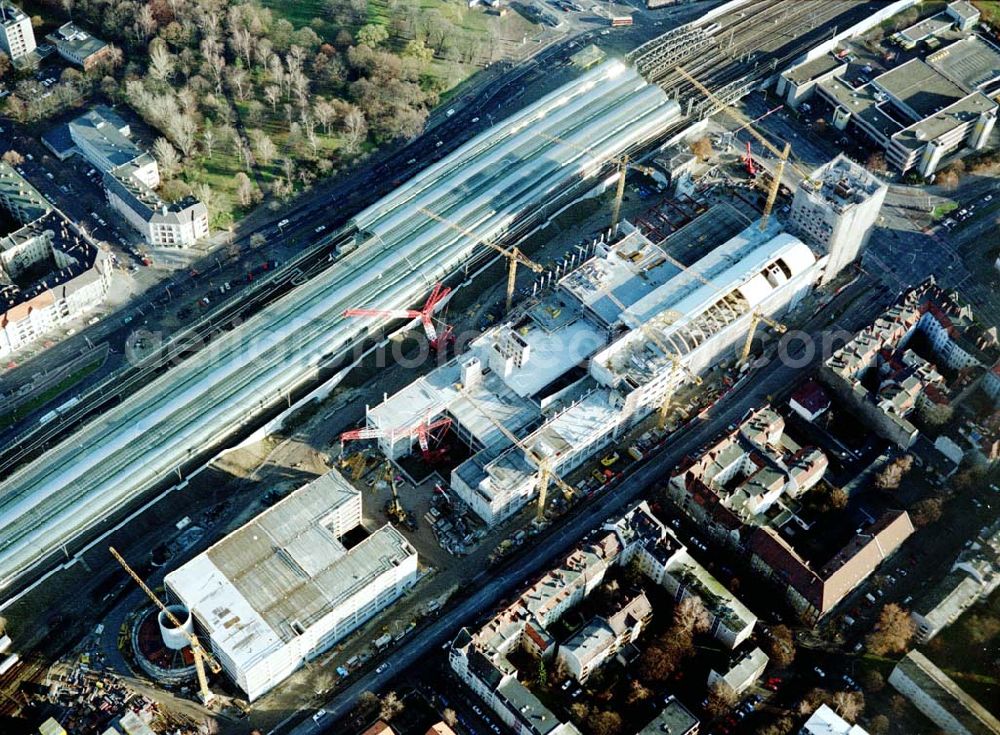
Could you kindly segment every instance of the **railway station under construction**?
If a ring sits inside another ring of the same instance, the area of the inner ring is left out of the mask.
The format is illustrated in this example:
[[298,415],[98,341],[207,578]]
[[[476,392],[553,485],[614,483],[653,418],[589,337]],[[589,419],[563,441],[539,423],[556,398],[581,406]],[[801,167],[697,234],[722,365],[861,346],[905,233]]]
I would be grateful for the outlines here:
[[677,103],[622,62],[609,60],[472,139],[364,211],[329,242],[340,249],[340,257],[331,266],[126,399],[0,482],[0,590],[8,591],[69,559],[97,527],[160,487],[183,481],[184,473],[236,435],[247,432],[296,391],[316,379],[319,368],[336,360],[378,325],[344,317],[346,308],[365,306],[405,308],[418,301],[429,288],[478,256],[492,254],[480,242],[515,239],[603,180],[611,170],[607,162],[652,143],[681,118]]
[[472,342],[468,350],[367,411],[367,428],[387,456],[396,460],[412,451],[420,435],[411,427],[449,420],[451,428],[473,454],[450,471],[450,487],[485,523],[492,525],[509,517],[536,496],[541,464],[550,472],[570,472],[665,403],[681,385],[717,362],[734,358],[756,314],[773,317],[793,308],[817,281],[829,256],[816,254],[773,222],[762,232],[756,222],[688,266],[670,255],[669,243],[654,243],[625,221],[618,241],[592,243],[589,257],[557,278],[542,277],[547,286],[516,309],[507,319]]

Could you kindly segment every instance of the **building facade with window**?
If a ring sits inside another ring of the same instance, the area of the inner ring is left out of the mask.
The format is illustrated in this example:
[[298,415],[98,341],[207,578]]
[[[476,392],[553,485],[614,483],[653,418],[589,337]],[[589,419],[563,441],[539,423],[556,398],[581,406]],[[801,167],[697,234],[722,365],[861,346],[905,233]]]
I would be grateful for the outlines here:
[[11,59],[15,63],[32,53],[36,48],[36,43],[30,17],[19,8],[4,0],[0,0],[0,47]]
[[340,539],[361,525],[361,495],[335,469],[299,489],[164,578],[168,595],[191,610],[197,628],[209,638],[213,655],[251,701],[259,697],[405,594],[417,582],[417,553],[399,531],[387,524],[348,548]]

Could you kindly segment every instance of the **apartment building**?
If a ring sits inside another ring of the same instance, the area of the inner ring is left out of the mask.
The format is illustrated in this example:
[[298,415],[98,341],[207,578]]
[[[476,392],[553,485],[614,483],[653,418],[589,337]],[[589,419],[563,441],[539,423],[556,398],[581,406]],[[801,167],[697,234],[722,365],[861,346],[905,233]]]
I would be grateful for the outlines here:
[[58,327],[79,317],[102,303],[110,288],[113,270],[110,256],[73,223],[51,207],[50,203],[8,164],[0,160],[0,205],[19,227],[0,238],[0,357],[32,344]]
[[19,8],[6,0],[0,0],[0,49],[9,56],[15,67],[36,49],[36,43],[30,17]]

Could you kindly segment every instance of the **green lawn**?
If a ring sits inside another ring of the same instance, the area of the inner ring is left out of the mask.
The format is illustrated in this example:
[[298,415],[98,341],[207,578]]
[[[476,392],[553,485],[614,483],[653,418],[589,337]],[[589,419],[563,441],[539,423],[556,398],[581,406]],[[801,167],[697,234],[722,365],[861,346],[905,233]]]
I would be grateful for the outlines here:
[[1000,28],[1000,0],[973,0],[973,5],[979,9],[982,15],[982,20],[992,25],[996,28]]
[[261,4],[273,10],[275,14],[284,17],[296,27],[310,26],[315,18],[325,20],[326,16],[323,0],[296,0],[292,1],[286,0],[262,0]]
[[958,204],[954,202],[946,202],[935,207],[932,212],[932,219],[937,220],[958,208]]

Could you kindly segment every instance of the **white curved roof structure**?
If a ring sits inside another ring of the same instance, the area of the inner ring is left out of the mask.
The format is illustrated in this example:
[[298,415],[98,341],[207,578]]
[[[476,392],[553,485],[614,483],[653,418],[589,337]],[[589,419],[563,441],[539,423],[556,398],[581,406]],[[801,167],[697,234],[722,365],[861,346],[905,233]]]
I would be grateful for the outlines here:
[[353,222],[361,233],[359,248],[124,401],[0,483],[0,590],[39,568],[59,550],[169,477],[196,456],[254,420],[313,375],[322,357],[343,351],[372,324],[363,320],[342,318],[347,307],[405,308],[417,302],[423,293],[466,261],[478,242],[418,211],[424,207],[484,239],[499,239],[516,222],[538,214],[586,177],[597,173],[603,160],[648,142],[680,115],[677,104],[620,62],[606,62],[470,141],[358,215]]
[[[779,232],[776,225],[763,232],[752,225],[626,310],[621,319],[632,330],[593,358],[601,381],[614,387],[620,379],[634,385],[644,384],[672,366],[663,353],[664,347],[683,359],[741,319],[746,320],[756,307],[770,301],[788,283],[817,264],[816,257],[807,246],[794,236]],[[647,333],[655,329],[655,341]]]

